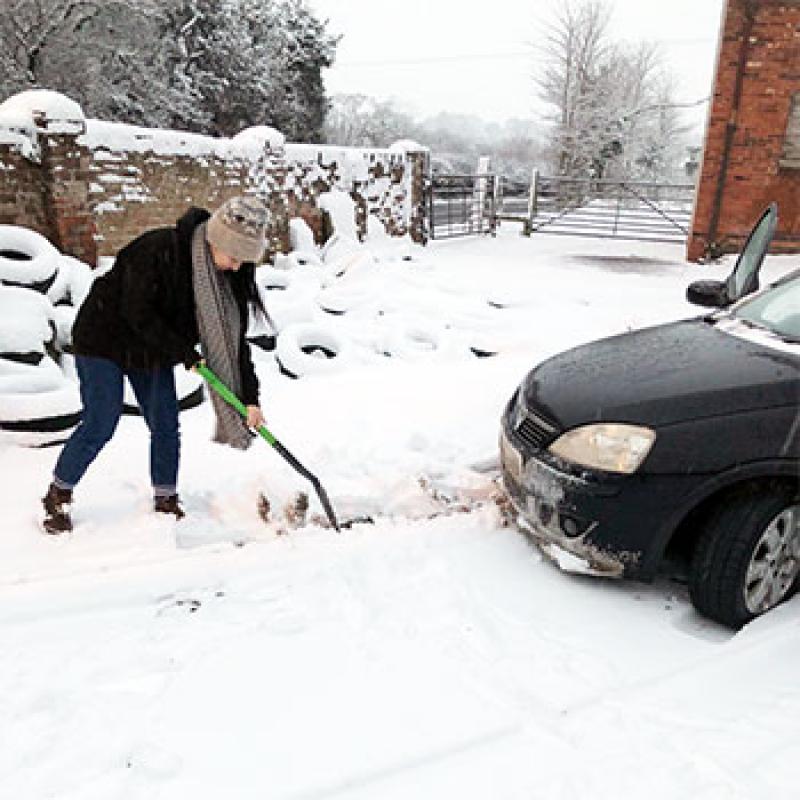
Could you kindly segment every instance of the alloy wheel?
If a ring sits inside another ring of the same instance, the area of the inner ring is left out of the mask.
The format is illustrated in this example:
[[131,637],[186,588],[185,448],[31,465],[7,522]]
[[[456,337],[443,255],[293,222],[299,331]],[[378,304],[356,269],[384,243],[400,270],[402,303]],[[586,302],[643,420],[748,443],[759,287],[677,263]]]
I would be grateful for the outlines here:
[[744,585],[745,604],[749,612],[755,615],[763,613],[777,605],[789,594],[800,572],[800,505],[795,504],[784,509],[772,519],[755,545],[746,573]]

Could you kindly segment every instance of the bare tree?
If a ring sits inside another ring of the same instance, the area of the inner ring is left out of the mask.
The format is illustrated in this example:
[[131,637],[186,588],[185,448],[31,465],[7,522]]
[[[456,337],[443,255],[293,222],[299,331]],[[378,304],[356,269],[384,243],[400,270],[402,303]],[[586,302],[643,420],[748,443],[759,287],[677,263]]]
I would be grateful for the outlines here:
[[326,141],[339,145],[367,147],[386,147],[398,139],[410,137],[415,126],[410,117],[396,109],[390,101],[381,100],[361,94],[338,94],[333,97],[325,122],[324,128]]
[[555,133],[553,143],[556,147],[558,170],[561,174],[569,175],[586,168],[578,145],[587,110],[596,96],[596,80],[608,46],[606,35],[610,13],[602,0],[567,0],[557,14],[555,21],[549,26],[544,45],[545,68],[538,80],[540,96],[554,107]]
[[600,0],[566,0],[548,32],[544,46],[545,69],[537,82],[540,96],[553,107],[550,149],[554,167],[560,175],[588,177],[664,177],[669,170],[668,153],[680,128],[675,111],[670,81],[666,77],[658,47],[646,42],[627,46],[611,41],[608,32],[610,9]]

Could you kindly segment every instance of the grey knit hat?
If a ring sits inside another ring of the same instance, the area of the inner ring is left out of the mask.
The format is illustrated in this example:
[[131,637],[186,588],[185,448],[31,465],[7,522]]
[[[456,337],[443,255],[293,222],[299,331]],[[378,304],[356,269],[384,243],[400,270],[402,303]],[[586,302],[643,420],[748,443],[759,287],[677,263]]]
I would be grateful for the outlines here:
[[228,200],[214,212],[208,221],[206,233],[206,240],[220,251],[241,262],[258,262],[262,258],[266,244],[265,240],[266,230],[269,220],[269,212],[263,201],[251,196],[238,196]]

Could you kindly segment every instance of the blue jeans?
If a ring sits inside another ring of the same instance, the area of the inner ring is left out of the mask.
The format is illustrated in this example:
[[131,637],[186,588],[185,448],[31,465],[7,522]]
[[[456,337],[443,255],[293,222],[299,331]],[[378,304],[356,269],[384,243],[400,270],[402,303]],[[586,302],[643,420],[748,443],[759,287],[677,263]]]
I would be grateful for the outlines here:
[[155,496],[176,494],[180,444],[179,437],[178,404],[172,367],[149,370],[124,369],[108,359],[84,356],[75,356],[83,408],[82,420],[62,450],[54,470],[54,483],[62,488],[72,489],[81,479],[89,466],[113,435],[123,410],[123,380],[127,375],[151,435],[150,458],[150,473]]

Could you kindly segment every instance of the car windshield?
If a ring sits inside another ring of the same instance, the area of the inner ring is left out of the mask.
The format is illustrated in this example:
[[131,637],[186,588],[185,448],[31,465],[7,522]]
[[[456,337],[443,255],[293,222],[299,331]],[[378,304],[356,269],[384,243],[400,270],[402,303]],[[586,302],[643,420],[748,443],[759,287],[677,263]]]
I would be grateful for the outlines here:
[[800,274],[791,279],[777,284],[761,293],[741,302],[731,310],[731,316],[753,326],[767,330],[789,341],[800,342]]

